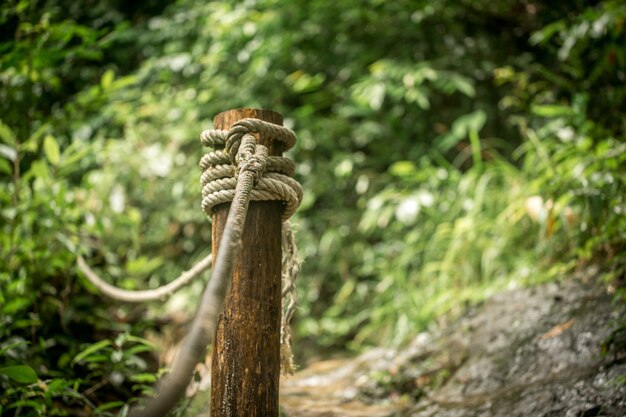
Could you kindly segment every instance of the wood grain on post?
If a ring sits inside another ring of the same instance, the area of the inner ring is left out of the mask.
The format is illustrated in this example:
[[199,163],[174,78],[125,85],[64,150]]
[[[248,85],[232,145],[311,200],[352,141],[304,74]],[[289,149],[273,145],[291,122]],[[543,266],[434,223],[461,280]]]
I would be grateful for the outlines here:
[[[278,201],[251,201],[243,231],[239,255],[234,264],[232,284],[226,297],[224,309],[218,321],[212,357],[211,394],[210,417],[278,417],[279,411],[281,288],[281,225],[282,203]],[[235,109],[220,113],[214,119],[215,128],[227,130],[237,121],[243,118],[255,118],[281,125],[283,120],[281,113],[259,109]],[[222,204],[214,208],[212,219],[212,252],[216,256],[230,205]],[[266,138],[257,138],[259,143],[268,147],[270,155],[282,156],[282,143]]]

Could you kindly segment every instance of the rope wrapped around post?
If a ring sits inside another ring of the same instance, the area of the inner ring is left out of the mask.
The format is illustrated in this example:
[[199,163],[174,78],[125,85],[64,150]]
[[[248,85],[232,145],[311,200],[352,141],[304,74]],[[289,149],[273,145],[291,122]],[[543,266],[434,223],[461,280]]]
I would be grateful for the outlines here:
[[[254,180],[255,184],[250,195],[250,201],[282,200],[286,203],[282,218],[285,222],[296,210],[302,199],[302,189],[299,183],[290,177],[295,173],[295,163],[286,157],[267,156],[267,148],[263,151],[265,155],[255,155],[253,149],[266,147],[256,144],[255,134],[269,137],[282,142],[286,151],[295,145],[295,135],[290,129],[256,119],[242,119],[234,124],[230,130],[207,130],[201,133],[201,141],[203,145],[215,149],[202,157],[200,161],[202,193],[202,208],[209,217],[213,206],[233,200],[240,171],[251,171],[255,173]],[[236,172],[233,172],[234,165],[238,167]]]
[[294,371],[291,347],[291,330],[289,324],[297,305],[296,298],[295,281],[300,269],[300,263],[289,219],[299,206],[303,196],[301,185],[291,177],[295,172],[295,163],[287,157],[267,156],[267,149],[262,151],[263,156],[255,156],[253,149],[264,146],[258,144],[254,135],[259,135],[282,142],[285,150],[292,148],[297,140],[294,132],[287,128],[257,119],[246,118],[236,122],[230,130],[219,130],[215,129],[203,131],[201,135],[201,144],[214,149],[202,157],[200,161],[202,194],[202,209],[210,217],[212,208],[219,204],[232,201],[234,196],[240,173],[244,171],[251,171],[255,173],[254,186],[250,195],[250,201],[280,200],[286,202],[282,216],[283,224],[283,261],[282,284],[283,312],[281,318],[281,371],[291,375]]

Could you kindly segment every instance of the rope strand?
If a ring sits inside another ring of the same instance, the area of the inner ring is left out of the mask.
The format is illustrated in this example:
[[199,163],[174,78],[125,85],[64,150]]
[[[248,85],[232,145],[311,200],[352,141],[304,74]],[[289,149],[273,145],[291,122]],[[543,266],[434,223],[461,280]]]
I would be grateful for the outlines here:
[[151,290],[125,290],[112,285],[106,282],[91,269],[82,256],[77,255],[77,265],[89,282],[104,294],[116,300],[133,303],[166,299],[179,289],[188,284],[205,270],[209,269],[212,263],[212,254],[210,254],[198,262],[189,270],[184,272],[172,282]]

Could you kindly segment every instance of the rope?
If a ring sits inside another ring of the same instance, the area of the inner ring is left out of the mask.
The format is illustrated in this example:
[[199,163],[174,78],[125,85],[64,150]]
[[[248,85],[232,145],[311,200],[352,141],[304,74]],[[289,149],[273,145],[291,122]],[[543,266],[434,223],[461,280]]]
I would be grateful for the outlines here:
[[284,373],[292,375],[295,369],[291,347],[291,339],[292,335],[291,330],[290,323],[297,306],[297,296],[295,284],[296,279],[300,271],[301,262],[298,256],[297,249],[294,236],[292,232],[290,222],[286,221],[283,225],[282,242],[283,251],[282,268],[282,304],[281,333],[280,338],[281,346],[280,351],[281,369]]
[[[204,146],[211,147],[215,150],[206,154],[200,159],[202,195],[202,208],[207,215],[211,215],[212,208],[219,204],[232,201],[234,196],[238,178],[233,175],[239,174],[233,171],[232,163],[238,166],[240,171],[250,169],[255,170],[259,161],[252,158],[250,146],[256,144],[254,133],[281,141],[288,151],[295,143],[295,136],[292,131],[284,127],[254,119],[242,119],[234,124],[230,131],[220,130],[208,130],[201,133],[201,141]],[[295,164],[288,158],[265,155],[263,162],[266,168],[261,176],[258,172],[255,178],[256,184],[249,197],[253,201],[281,200],[286,203],[282,218],[285,222],[295,212],[302,199],[302,190],[300,184],[291,178],[295,171]],[[241,146],[240,157],[233,151]]]
[[121,301],[135,303],[157,300],[162,300],[169,297],[179,289],[192,281],[197,276],[211,266],[212,260],[212,255],[210,254],[197,263],[189,270],[184,272],[172,282],[151,290],[125,290],[114,286],[106,282],[95,273],[88,265],[82,256],[77,255],[77,265],[88,280],[99,290],[104,294],[114,299]]
[[[211,215],[211,208],[232,194],[232,201],[213,271],[213,278],[208,282],[189,332],[182,344],[172,366],[172,371],[159,385],[156,397],[142,410],[133,409],[132,417],[160,417],[167,414],[184,394],[196,364],[202,361],[215,330],[218,317],[222,309],[238,248],[250,200],[285,200],[284,222],[295,210],[303,197],[300,185],[284,173],[293,171],[293,164],[285,158],[269,157],[267,147],[258,144],[254,135],[281,141],[287,151],[295,142],[295,136],[290,129],[255,119],[243,119],[234,124],[230,131],[212,130],[203,132],[201,138],[203,145],[215,147],[214,151],[204,156],[201,161],[202,207],[206,214]],[[290,275],[291,284],[286,293],[292,294],[295,276]],[[235,182],[229,179],[230,174],[236,174]],[[229,162],[235,164],[236,170],[232,171]],[[289,267],[290,271],[297,271],[299,264],[297,268]],[[296,299],[291,297],[289,304]]]

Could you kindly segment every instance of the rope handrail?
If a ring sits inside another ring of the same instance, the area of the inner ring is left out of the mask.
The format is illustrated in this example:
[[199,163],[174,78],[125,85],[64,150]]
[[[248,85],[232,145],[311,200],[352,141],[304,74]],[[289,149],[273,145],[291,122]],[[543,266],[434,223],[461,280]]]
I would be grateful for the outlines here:
[[105,281],[94,271],[90,267],[81,255],[77,255],[77,265],[89,282],[93,284],[99,291],[109,297],[119,301],[134,303],[166,299],[173,294],[179,289],[188,284],[203,272],[211,267],[212,261],[212,255],[211,253],[192,266],[189,270],[182,273],[175,280],[154,289],[146,290],[125,290],[110,284]]

